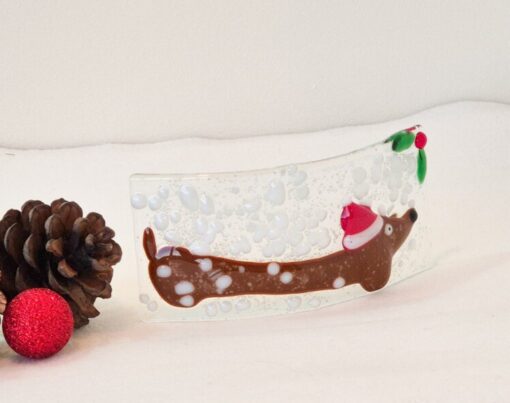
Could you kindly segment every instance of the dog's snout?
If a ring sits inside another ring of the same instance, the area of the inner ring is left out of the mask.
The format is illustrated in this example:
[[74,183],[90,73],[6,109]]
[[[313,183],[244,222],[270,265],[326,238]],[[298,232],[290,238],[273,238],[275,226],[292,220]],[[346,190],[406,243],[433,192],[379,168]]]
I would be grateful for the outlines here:
[[417,220],[418,216],[418,215],[417,211],[413,208],[412,208],[409,213],[409,217],[412,223],[413,221],[413,223]]

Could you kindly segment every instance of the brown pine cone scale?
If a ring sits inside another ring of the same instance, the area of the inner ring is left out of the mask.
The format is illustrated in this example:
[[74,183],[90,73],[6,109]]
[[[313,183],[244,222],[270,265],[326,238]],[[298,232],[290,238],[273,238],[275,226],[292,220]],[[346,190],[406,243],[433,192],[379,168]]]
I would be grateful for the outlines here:
[[62,295],[68,301],[73,313],[76,327],[80,327],[88,323],[90,318],[98,316],[100,312],[93,306],[96,298],[110,298],[112,293],[111,282],[113,274],[113,266],[121,260],[122,251],[119,245],[113,240],[115,232],[107,226],[102,216],[97,213],[89,213],[85,218],[79,204],[62,199],[58,199],[48,205],[36,200],[27,201],[20,210],[9,210],[0,221],[0,289],[9,300],[19,293],[27,289],[39,287],[49,288]]

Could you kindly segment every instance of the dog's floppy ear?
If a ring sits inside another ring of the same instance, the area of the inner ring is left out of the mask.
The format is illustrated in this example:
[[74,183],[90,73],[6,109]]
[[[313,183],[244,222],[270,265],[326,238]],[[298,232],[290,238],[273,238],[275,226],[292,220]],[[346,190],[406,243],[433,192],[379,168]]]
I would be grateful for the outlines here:
[[186,248],[182,247],[176,247],[175,249],[177,250],[182,257],[188,260],[192,260],[194,259],[194,255]]
[[154,234],[151,228],[147,228],[144,230],[143,239],[143,244],[146,256],[151,261],[157,260],[156,257],[157,250],[156,245]]

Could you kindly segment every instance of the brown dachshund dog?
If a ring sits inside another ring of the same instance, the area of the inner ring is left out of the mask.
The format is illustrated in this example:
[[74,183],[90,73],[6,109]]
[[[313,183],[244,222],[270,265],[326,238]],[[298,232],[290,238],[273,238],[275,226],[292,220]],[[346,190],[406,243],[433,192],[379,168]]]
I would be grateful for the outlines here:
[[407,238],[418,216],[415,209],[411,208],[402,216],[378,217],[378,226],[371,239],[364,244],[351,250],[346,248],[344,239],[344,249],[319,258],[301,261],[283,262],[259,262],[241,261],[215,256],[201,256],[192,254],[188,249],[181,247],[172,248],[169,255],[157,259],[157,248],[153,232],[149,227],[144,231],[143,240],[144,249],[149,261],[149,274],[154,287],[162,298],[170,304],[179,307],[192,307],[208,297],[227,297],[250,294],[270,294],[274,295],[304,293],[314,291],[336,289],[358,283],[367,291],[375,291],[385,286],[390,276],[393,256]]

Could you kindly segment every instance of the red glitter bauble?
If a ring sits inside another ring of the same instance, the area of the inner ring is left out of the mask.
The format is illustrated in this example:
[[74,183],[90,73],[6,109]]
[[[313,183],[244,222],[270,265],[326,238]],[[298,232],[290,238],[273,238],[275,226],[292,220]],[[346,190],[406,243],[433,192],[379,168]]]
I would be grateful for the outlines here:
[[427,142],[427,138],[425,134],[422,132],[418,132],[415,138],[415,146],[419,149],[423,149],[425,146]]
[[5,339],[8,345],[20,355],[30,358],[46,358],[60,351],[68,342],[73,332],[74,325],[72,312],[67,302],[58,294],[48,289],[37,288],[24,291],[9,302],[5,311],[2,325]]

